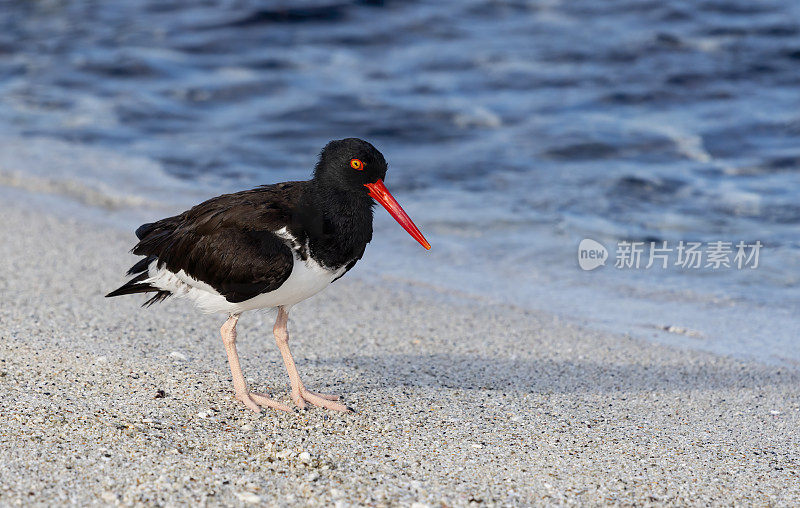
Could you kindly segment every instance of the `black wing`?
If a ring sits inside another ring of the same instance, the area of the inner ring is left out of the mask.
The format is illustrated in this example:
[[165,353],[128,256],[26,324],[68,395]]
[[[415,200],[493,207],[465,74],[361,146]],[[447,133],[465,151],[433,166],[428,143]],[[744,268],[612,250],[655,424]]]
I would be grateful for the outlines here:
[[[153,260],[173,272],[182,270],[190,276],[211,286],[231,302],[240,302],[280,287],[290,275],[294,261],[292,251],[274,232],[292,223],[294,211],[302,196],[303,182],[288,182],[213,198],[179,215],[141,226],[136,232],[140,240],[132,252],[146,257],[131,268],[130,275],[145,271]],[[142,273],[108,296],[159,290],[143,283]],[[161,291],[149,303],[165,298]]]

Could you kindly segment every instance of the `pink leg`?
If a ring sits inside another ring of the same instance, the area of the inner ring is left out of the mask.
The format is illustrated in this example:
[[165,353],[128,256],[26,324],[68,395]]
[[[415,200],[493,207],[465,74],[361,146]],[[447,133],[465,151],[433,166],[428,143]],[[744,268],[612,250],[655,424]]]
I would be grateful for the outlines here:
[[301,380],[288,345],[289,338],[287,329],[288,313],[284,307],[279,307],[277,319],[273,330],[276,341],[283,358],[290,380],[292,389],[291,396],[296,405],[301,409],[305,407],[305,402],[318,406],[333,410],[342,411],[352,411],[346,406],[338,402],[339,397],[335,395],[327,395],[315,393],[310,391],[305,388]]
[[248,392],[245,380],[242,372],[236,347],[236,326],[239,316],[238,314],[232,314],[221,328],[221,333],[223,342],[228,358],[234,383],[235,397],[244,403],[247,407],[256,412],[260,412],[260,406],[272,408],[287,411],[292,411],[289,407],[260,394],[252,393]]

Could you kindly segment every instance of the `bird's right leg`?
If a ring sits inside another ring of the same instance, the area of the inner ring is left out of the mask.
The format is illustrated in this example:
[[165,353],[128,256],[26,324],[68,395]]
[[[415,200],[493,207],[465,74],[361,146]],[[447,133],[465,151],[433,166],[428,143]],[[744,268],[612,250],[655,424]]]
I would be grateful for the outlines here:
[[353,411],[343,404],[336,402],[339,398],[337,395],[328,395],[316,393],[307,390],[301,380],[291,353],[288,342],[289,338],[287,329],[288,317],[288,311],[283,307],[278,307],[278,315],[273,330],[276,341],[283,358],[289,376],[292,389],[291,396],[296,405],[302,410],[305,406],[306,402],[332,410],[343,411]]
[[267,407],[287,411],[293,411],[290,407],[273,400],[264,395],[249,392],[242,372],[236,347],[236,325],[240,314],[232,314],[220,329],[223,342],[227,355],[233,379],[235,393],[235,397],[244,403],[247,407],[256,412],[260,412],[260,406]]

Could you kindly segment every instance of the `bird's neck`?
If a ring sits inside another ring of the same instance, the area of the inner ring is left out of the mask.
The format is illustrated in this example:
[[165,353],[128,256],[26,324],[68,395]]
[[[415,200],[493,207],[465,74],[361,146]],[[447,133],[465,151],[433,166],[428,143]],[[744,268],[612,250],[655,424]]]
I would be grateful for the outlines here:
[[312,180],[311,182],[310,191],[307,195],[310,202],[313,208],[329,218],[344,217],[368,217],[371,224],[372,214],[372,209],[375,203],[371,197],[365,192],[356,192],[349,190],[343,190]]
[[314,211],[306,216],[303,225],[306,232],[313,255],[320,258],[326,266],[335,267],[346,265],[354,259],[360,258],[372,237],[372,226],[374,201],[366,194],[340,190],[322,185],[314,185],[313,180],[306,197],[307,209]]

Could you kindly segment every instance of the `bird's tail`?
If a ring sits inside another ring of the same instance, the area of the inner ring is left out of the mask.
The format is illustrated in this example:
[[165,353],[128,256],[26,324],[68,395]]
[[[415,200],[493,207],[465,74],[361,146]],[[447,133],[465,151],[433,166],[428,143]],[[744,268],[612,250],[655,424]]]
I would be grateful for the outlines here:
[[145,281],[149,278],[148,269],[150,264],[155,261],[155,257],[150,256],[139,261],[128,271],[128,275],[138,274],[136,276],[117,289],[104,296],[109,297],[113,297],[132,294],[156,292],[156,295],[146,301],[142,306],[148,306],[161,301],[171,295],[171,292],[162,290]]

